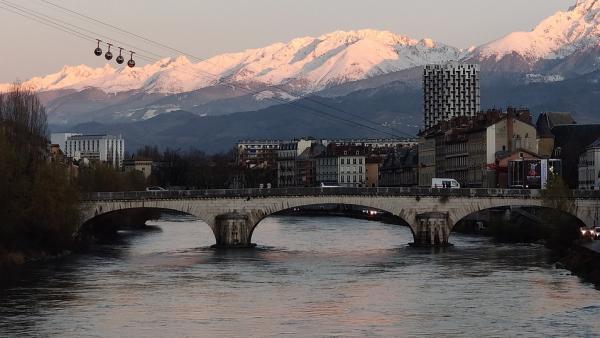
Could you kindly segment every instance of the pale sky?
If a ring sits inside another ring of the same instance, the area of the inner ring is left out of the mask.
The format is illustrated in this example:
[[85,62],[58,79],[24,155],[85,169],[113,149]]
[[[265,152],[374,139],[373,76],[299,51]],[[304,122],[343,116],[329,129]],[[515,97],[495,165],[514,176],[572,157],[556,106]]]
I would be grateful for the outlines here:
[[[340,0],[173,0],[169,1],[149,0],[49,0],[55,3],[174,47],[202,58],[226,52],[235,52],[250,48],[262,47],[275,42],[285,42],[297,37],[316,36],[336,30],[353,30],[367,28],[387,30],[417,39],[428,37],[440,42],[463,48],[497,39],[510,32],[520,30],[529,31],[542,19],[560,10],[567,10],[577,0]],[[8,1],[83,27],[95,33],[99,33],[134,44],[164,56],[174,56],[173,52],[166,51],[61,12],[40,0],[0,0],[0,39],[1,43],[0,82],[11,82],[58,71],[64,64],[102,66],[105,62],[93,55],[94,44],[6,11],[2,9]]]

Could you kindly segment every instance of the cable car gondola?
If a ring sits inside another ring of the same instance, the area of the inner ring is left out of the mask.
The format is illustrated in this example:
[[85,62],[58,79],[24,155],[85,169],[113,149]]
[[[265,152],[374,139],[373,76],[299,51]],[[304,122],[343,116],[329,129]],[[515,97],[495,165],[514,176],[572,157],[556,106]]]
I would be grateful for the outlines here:
[[136,64],[134,60],[133,59],[133,54],[135,54],[135,52],[131,51],[130,50],[131,55],[130,59],[127,64],[130,68],[131,68],[135,67],[135,63]]
[[110,50],[112,46],[112,44],[108,43],[107,42],[108,48],[108,50],[105,55],[105,59],[107,60],[111,60],[113,57],[113,55],[111,51]]
[[100,48],[100,44],[101,40],[97,39],[97,47],[94,51],[94,53],[97,57],[98,56],[102,55],[102,49]]
[[119,47],[119,54],[116,59],[116,62],[119,64],[123,64],[124,60],[123,55],[122,57],[122,52],[123,48],[121,47]]

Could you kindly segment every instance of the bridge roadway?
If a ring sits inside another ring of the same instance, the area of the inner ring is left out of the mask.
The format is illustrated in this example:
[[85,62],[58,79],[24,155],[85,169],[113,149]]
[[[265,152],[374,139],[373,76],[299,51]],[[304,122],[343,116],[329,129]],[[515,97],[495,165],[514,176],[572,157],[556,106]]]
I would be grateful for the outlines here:
[[[276,212],[296,207],[319,204],[340,204],[364,206],[389,212],[405,220],[409,225],[414,236],[414,244],[427,246],[447,245],[450,233],[455,224],[468,215],[487,209],[501,207],[545,207],[540,190],[466,189],[392,188],[318,188],[311,188],[251,189],[235,190],[189,190],[167,191],[90,193],[83,196],[81,227],[93,221],[97,216],[134,209],[146,208],[176,211],[192,215],[206,222],[212,229],[216,239],[216,245],[223,247],[244,247],[251,246],[252,233],[261,220]],[[595,225],[600,201],[600,191],[573,191],[569,198],[572,202],[572,208],[568,212],[588,226]]]

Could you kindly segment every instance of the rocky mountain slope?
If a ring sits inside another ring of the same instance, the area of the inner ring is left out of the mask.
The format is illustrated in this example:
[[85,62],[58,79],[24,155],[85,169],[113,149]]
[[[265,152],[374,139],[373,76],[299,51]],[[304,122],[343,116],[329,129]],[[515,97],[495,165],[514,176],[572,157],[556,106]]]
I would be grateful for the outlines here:
[[530,32],[513,32],[502,38],[476,48],[466,60],[482,64],[484,69],[493,71],[520,72],[536,72],[546,74],[555,74],[554,80],[559,80],[567,76],[575,74],[584,74],[598,69],[600,64],[600,0],[578,0],[576,4],[566,11],[561,11],[543,20]]
[[[271,111],[275,120],[279,120],[278,114],[305,114],[295,107],[282,105],[312,95],[344,112],[361,107],[360,113],[383,125],[393,125],[399,121],[407,121],[406,125],[419,125],[422,65],[457,60],[482,64],[482,107],[513,105],[527,105],[537,112],[544,110],[570,110],[588,121],[600,120],[596,96],[600,94],[597,87],[600,67],[600,0],[578,0],[574,6],[549,17],[528,32],[515,32],[497,40],[469,50],[463,50],[427,39],[415,39],[385,31],[367,30],[333,32],[319,37],[306,37],[242,52],[219,55],[204,61],[192,62],[184,57],[165,59],[137,68],[116,68],[111,65],[95,69],[85,66],[66,66],[57,73],[28,80],[26,84],[36,88],[47,108],[50,123],[63,128],[92,121],[99,122],[103,125],[150,121],[166,114],[182,111],[194,114],[201,122],[229,114]],[[316,131],[320,127],[318,119],[308,120]],[[413,133],[417,128],[400,126]],[[265,122],[265,127],[277,125]],[[0,85],[1,91],[9,85]]]

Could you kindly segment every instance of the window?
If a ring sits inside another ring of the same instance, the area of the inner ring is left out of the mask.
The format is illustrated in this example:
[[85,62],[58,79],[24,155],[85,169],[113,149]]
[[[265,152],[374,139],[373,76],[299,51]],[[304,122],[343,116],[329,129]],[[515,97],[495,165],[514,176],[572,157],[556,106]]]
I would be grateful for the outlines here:
[[353,160],[353,164],[357,165],[355,164],[357,164],[357,160],[355,157]]
[[359,159],[359,164],[362,164],[363,162],[362,158]]

